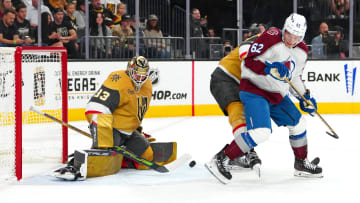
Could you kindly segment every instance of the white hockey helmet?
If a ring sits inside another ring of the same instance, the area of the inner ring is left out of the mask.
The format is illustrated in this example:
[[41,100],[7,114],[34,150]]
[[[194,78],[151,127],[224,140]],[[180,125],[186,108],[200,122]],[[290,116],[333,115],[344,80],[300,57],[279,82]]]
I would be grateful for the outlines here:
[[283,29],[283,32],[285,32],[285,30],[294,35],[302,37],[300,38],[302,39],[298,42],[299,44],[302,40],[303,41],[307,27],[307,25],[306,20],[304,16],[296,13],[292,13],[285,21]]
[[136,56],[132,58],[128,63],[126,72],[133,82],[135,86],[136,91],[138,92],[149,76],[149,70],[150,70],[148,61],[145,57],[141,56]]

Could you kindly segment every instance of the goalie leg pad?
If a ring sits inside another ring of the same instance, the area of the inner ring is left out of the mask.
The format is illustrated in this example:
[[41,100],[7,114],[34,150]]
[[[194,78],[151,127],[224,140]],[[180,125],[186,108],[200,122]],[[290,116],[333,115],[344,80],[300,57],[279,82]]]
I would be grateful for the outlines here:
[[[170,142],[166,143],[151,143],[150,146],[153,152],[153,160],[156,164],[161,165],[165,165],[172,162],[172,161],[176,160],[177,156],[177,143],[175,142]],[[142,165],[138,165],[137,169],[147,169],[149,168]]]
[[120,170],[123,159],[123,155],[119,154],[115,154],[113,151],[97,149],[92,149],[94,150],[87,150],[88,154],[89,154],[87,162],[88,162],[87,167],[87,177],[98,177],[115,174],[116,173]]
[[[152,154],[153,160],[156,164],[161,165],[165,165],[174,161],[177,157],[177,143],[175,142],[170,142],[166,143],[151,143],[149,147],[150,148],[152,149]],[[126,158],[125,157],[122,164],[122,168],[128,168],[145,169],[149,169],[148,167],[141,165],[138,164],[134,161],[130,159]]]

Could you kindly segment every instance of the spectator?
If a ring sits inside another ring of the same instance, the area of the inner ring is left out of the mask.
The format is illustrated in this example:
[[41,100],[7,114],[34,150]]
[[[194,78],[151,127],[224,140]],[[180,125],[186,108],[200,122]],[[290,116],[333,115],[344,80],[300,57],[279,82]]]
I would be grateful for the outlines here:
[[26,16],[27,8],[25,4],[22,3],[18,5],[16,9],[16,16],[15,21],[14,23],[17,29],[19,34],[19,38],[23,40],[25,45],[29,45],[33,43],[34,40],[35,41],[34,31],[32,27],[31,29],[30,23],[26,18],[25,20]]
[[194,37],[201,37],[208,36],[207,20],[205,18],[201,18],[201,15],[199,9],[195,8],[193,10],[192,8],[192,13],[191,30],[191,36]]
[[115,24],[119,24],[121,20],[121,17],[127,13],[127,5],[124,3],[119,3],[118,5],[117,3],[116,15],[120,20]]
[[16,12],[12,9],[5,9],[3,14],[4,14],[2,19],[0,19],[0,46],[3,47],[12,47],[17,45],[21,45],[25,42],[19,38],[19,34],[14,24]]
[[[191,37],[207,37],[208,35],[207,21],[205,18],[201,18],[200,12],[199,9],[195,8],[193,9],[192,10],[192,15],[190,27],[190,33]],[[208,39],[198,39],[196,38],[191,41],[191,49],[193,53],[193,56],[195,53],[195,57],[206,58],[208,57],[209,53],[209,49],[207,41],[206,40]]]
[[[57,44],[55,43],[56,41],[55,39],[51,41],[49,38],[50,32],[50,26],[52,22],[51,15],[51,14],[47,12],[43,12],[42,14],[41,12],[41,46],[47,46],[58,47],[62,46],[61,44]],[[37,29],[35,29],[35,40],[37,44],[38,42],[37,33]]]
[[220,40],[216,38],[218,37],[216,36],[214,28],[209,28],[208,30],[209,36],[207,37],[210,37],[209,42],[209,44],[221,44]]
[[335,29],[336,33],[334,36],[335,43],[334,50],[334,58],[347,58],[349,53],[349,41],[344,39],[343,28],[340,26],[334,26],[334,31]]
[[75,4],[71,3],[69,3],[66,7],[65,5],[66,11],[66,15],[64,16],[64,20],[67,21],[69,21],[72,25],[76,32],[78,28],[78,26],[76,22],[76,17],[74,16],[75,8]]
[[317,36],[313,38],[311,44],[312,44],[312,48],[311,50],[313,59],[314,58],[324,58],[325,56],[325,45],[323,42],[323,38],[326,32],[328,32],[328,27],[327,23],[323,22],[322,22],[319,27],[319,32],[321,33]]
[[77,0],[77,7],[73,14],[73,15],[75,18],[76,24],[78,27],[77,31],[76,29],[77,36],[77,40],[78,44],[82,44],[81,43],[82,38],[85,36],[85,22],[86,18],[85,13],[85,1],[83,0]]
[[157,58],[170,58],[170,53],[167,49],[165,39],[159,39],[164,37],[160,28],[160,25],[158,21],[158,17],[154,14],[151,15],[150,15],[146,24],[146,28],[144,32],[144,37],[147,38],[151,38],[145,40],[145,44],[148,56],[148,57]]
[[4,14],[3,14],[5,9],[15,9],[13,6],[12,1],[10,0],[1,0],[0,7],[0,18],[2,18]]
[[332,13],[331,18],[340,18],[342,19],[346,17],[349,10],[350,4],[349,0],[330,0],[330,4]]
[[119,0],[100,0],[102,5],[103,5],[107,8],[114,14],[115,14],[115,9],[116,5],[120,4],[122,2]]
[[104,21],[104,17],[101,13],[97,13],[96,24],[93,24],[90,28],[90,36],[96,36],[100,38],[92,39],[91,42],[91,47],[93,55],[92,54],[93,58],[101,58],[105,56],[110,56],[111,54],[111,40],[109,39],[103,38],[105,37],[112,36],[111,30],[105,25]]
[[250,35],[249,34],[249,30],[248,29],[244,29],[243,32],[242,36],[242,40],[243,40],[247,39]]
[[116,16],[108,9],[103,7],[100,0],[92,0],[89,10],[90,11],[90,26],[92,26],[91,24],[94,23],[96,24],[95,20],[93,20],[97,18],[97,13],[102,13],[104,17],[105,23],[108,27],[112,28],[114,25],[120,21],[120,19]]
[[[38,0],[32,0],[32,4],[33,5],[27,6],[27,14],[26,19],[29,20],[32,27],[36,27],[38,24]],[[51,14],[51,13],[49,8],[47,6],[43,5],[41,5],[41,13],[46,12],[50,14]],[[51,19],[53,20],[52,14]]]
[[[144,56],[145,54],[144,36],[144,28],[139,26],[139,55]],[[130,27],[132,30],[134,37],[136,36],[136,23],[135,16],[132,16],[130,20]]]
[[64,11],[60,8],[55,8],[54,11],[54,21],[51,23],[50,28],[50,34],[49,39],[52,40],[50,45],[59,46],[64,46],[67,50],[69,58],[78,58],[78,53],[75,46],[75,42],[77,38],[77,36],[75,30],[71,25],[70,22],[66,21],[63,20],[64,16]]
[[[64,21],[66,21],[70,22],[75,31],[77,32],[78,28],[78,25],[76,23],[76,17],[74,16],[75,8],[75,4],[71,3],[69,3],[66,7],[65,5],[66,11],[66,15],[64,15]],[[78,35],[77,38],[75,45],[76,49],[79,50],[79,44],[77,43],[79,39],[78,40]]]
[[210,28],[208,29],[209,37],[216,37],[215,34],[214,28]]
[[65,8],[68,4],[69,3],[65,0],[49,0],[49,4],[51,9],[54,10],[56,8],[60,8],[64,10]]
[[118,40],[114,41],[114,52],[113,50],[114,57],[128,58],[132,57],[134,49],[134,38],[133,40],[134,35],[132,30],[130,26],[130,19],[131,19],[130,15],[124,15],[122,18],[121,23],[114,26],[112,30],[112,35],[114,36],[118,36],[121,38]]

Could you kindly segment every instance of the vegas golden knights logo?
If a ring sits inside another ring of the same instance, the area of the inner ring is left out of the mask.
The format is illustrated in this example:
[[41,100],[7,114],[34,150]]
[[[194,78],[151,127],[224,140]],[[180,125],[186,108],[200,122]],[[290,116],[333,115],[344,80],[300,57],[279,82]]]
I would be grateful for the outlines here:
[[44,105],[45,101],[45,72],[43,67],[36,67],[34,71],[34,86],[33,90],[34,96],[35,105],[40,106],[40,105]]
[[146,96],[140,96],[142,97],[137,97],[137,105],[138,109],[137,116],[140,122],[141,121],[142,121],[147,110],[148,106],[148,97]]

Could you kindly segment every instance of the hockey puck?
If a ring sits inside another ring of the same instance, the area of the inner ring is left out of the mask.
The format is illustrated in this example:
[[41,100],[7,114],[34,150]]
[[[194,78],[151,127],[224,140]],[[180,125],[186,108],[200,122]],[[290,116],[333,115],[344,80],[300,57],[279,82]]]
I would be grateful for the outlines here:
[[192,160],[189,164],[189,165],[191,168],[195,166],[196,164],[195,160]]

